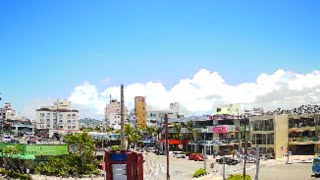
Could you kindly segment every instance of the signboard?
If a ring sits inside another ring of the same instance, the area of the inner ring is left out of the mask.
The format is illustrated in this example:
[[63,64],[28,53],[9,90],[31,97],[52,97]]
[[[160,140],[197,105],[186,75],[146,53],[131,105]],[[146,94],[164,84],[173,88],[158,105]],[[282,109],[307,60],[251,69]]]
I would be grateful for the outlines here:
[[126,161],[127,157],[127,155],[125,154],[115,153],[110,155],[110,160],[113,161]]
[[214,127],[213,128],[213,132],[216,134],[222,133],[226,133],[227,131],[227,127],[225,126],[216,126]]

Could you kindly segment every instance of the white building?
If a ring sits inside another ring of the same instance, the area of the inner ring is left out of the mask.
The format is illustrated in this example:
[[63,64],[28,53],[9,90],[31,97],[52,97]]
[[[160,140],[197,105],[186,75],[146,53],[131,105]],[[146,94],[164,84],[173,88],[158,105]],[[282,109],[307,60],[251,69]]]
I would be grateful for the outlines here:
[[[105,117],[106,125],[109,127],[116,129],[121,129],[121,103],[115,99],[112,99],[110,96],[110,103],[106,105],[105,112]],[[125,120],[126,120],[127,115],[128,111],[126,107],[124,108]]]
[[67,100],[59,100],[59,99],[55,102],[54,102],[53,106],[44,106],[39,109],[36,110],[36,128],[39,129],[59,130],[70,131],[75,131],[79,130],[79,112],[80,111],[71,109],[71,102]]
[[168,119],[172,119],[185,117],[184,116],[184,114],[180,112],[180,106],[178,102],[174,102],[176,103],[170,103],[170,109],[166,110],[156,110],[154,109],[150,106],[149,105],[147,109],[147,113],[146,124],[149,126],[159,126],[163,124],[164,122],[164,118],[165,114],[168,114]]
[[2,122],[8,120],[14,119],[14,118],[16,115],[16,111],[12,108],[11,103],[5,103],[4,107],[2,108],[0,108],[0,121]]

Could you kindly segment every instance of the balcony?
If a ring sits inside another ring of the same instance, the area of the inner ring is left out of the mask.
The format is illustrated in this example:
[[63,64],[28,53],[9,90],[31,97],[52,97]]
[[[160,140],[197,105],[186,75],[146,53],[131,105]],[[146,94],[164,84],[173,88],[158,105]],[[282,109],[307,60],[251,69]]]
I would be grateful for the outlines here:
[[238,140],[234,139],[220,139],[218,140],[205,140],[207,141],[202,140],[198,140],[194,141],[195,140],[190,140],[188,144],[192,144],[205,145],[203,144],[215,146],[228,145],[239,144]]
[[311,122],[309,123],[289,123],[289,129],[290,133],[292,131],[300,132],[307,131],[309,130],[310,131],[315,131],[315,123]]
[[320,144],[319,138],[314,136],[310,137],[293,137],[289,138],[289,145],[305,145],[316,144]]

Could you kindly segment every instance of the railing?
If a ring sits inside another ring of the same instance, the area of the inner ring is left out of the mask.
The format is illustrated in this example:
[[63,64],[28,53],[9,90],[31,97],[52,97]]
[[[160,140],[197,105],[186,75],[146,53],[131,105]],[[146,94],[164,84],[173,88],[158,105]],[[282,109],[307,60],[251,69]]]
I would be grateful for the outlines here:
[[239,141],[235,139],[221,139],[219,140],[209,140],[203,141],[205,140],[199,140],[195,141],[193,140],[189,141],[189,144],[209,144],[207,145],[213,144],[217,145],[226,144],[239,143]]
[[289,138],[289,142],[302,142],[315,141],[313,142],[319,141],[319,138],[314,136],[312,137],[297,137]]
[[315,123],[299,123],[301,124],[295,123],[289,123],[289,128],[300,128],[311,127],[315,127]]

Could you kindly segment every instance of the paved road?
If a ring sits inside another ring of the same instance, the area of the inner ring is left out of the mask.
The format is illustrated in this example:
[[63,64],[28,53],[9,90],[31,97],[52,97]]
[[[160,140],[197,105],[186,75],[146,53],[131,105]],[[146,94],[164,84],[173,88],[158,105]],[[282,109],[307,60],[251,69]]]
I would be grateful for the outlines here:
[[[320,180],[320,178],[311,177],[311,163],[298,163],[298,159],[292,164],[285,164],[285,161],[279,161],[273,160],[261,161],[260,169],[259,180],[311,180],[317,179]],[[180,159],[170,156],[170,171],[171,179],[176,180],[187,180],[192,179],[192,176],[195,170],[199,168],[203,168],[203,162],[199,162],[193,161],[186,159]],[[144,174],[146,180],[161,180],[166,179],[166,156],[158,156],[150,153],[145,157],[146,161],[144,165],[145,169]],[[210,157],[207,164],[207,170],[212,174],[218,177],[222,175],[222,165],[216,163],[214,158]],[[230,166],[226,165],[226,177],[230,174],[242,174],[243,170],[243,164],[239,164],[234,166]],[[247,174],[251,175],[251,177],[254,177],[256,168],[254,163],[252,164],[249,163],[247,166]],[[211,162],[215,162],[215,167],[213,170],[209,169]],[[299,162],[306,162],[304,159]]]
[[[192,160],[176,158],[170,155],[170,175],[171,179],[181,179],[179,178],[187,179],[191,179],[194,172],[198,169],[204,167],[204,161],[192,161]],[[166,156],[161,155],[159,156],[155,155],[152,153],[148,153],[148,155],[144,157],[145,161],[144,166],[144,174],[146,180],[162,180],[166,178]],[[223,169],[221,164],[216,163],[215,159],[210,157],[207,162],[207,171],[218,176],[222,174]],[[226,174],[236,173],[242,171],[243,165],[239,164],[237,165],[231,165],[233,166],[226,165]],[[247,167],[248,169],[252,169],[256,166],[253,164],[248,164]],[[210,164],[212,163],[216,164],[214,169],[210,169]]]
[[[316,179],[318,178],[312,177],[311,176],[311,168],[312,164],[310,163],[294,163],[292,164],[279,164],[267,167],[264,167],[260,168],[259,179],[262,180],[311,180]],[[255,170],[250,170],[252,171],[248,171],[248,174],[254,177],[255,173]]]

